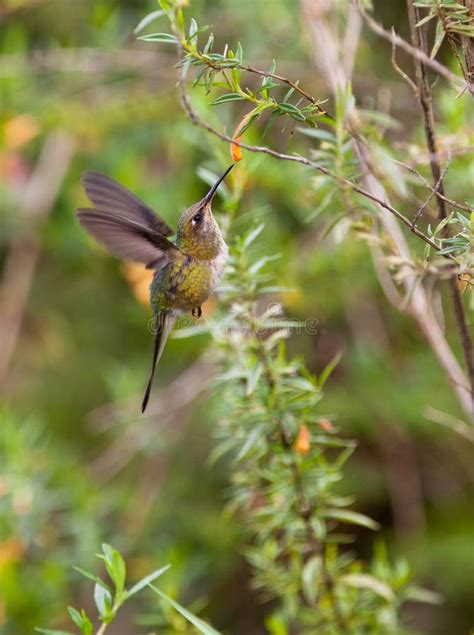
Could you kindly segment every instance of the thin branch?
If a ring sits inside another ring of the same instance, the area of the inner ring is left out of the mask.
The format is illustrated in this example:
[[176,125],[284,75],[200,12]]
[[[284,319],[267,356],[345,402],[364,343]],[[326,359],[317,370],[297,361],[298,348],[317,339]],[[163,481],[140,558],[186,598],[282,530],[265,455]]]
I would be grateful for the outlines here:
[[[402,282],[406,292],[410,294],[409,310],[427,339],[464,411],[471,413],[471,403],[468,382],[459,363],[450,347],[440,326],[433,315],[425,290],[421,284],[416,284],[417,279],[415,274],[407,274]],[[302,0],[305,22],[310,31],[314,61],[323,78],[334,93],[343,88],[349,80],[342,71],[341,64],[334,41],[337,37],[330,31],[326,15],[333,5],[329,2],[313,2]],[[364,138],[359,135],[354,140],[354,146],[366,191],[377,200],[380,210],[380,216],[382,224],[400,257],[408,262],[412,262],[410,250],[405,237],[391,210],[386,208],[387,195],[384,187],[376,176],[375,169],[370,153],[370,147]],[[357,122],[357,113],[355,109],[350,115],[350,119]]]
[[389,160],[414,174],[423,184],[423,185],[446,203],[454,208],[457,208],[470,214],[474,209],[471,207],[458,202],[437,191],[433,186],[414,166],[395,159],[377,148],[373,148]]
[[[185,87],[185,77],[182,71],[179,82],[180,97],[183,107],[186,113],[193,124],[204,129],[220,139],[255,153],[263,153],[277,159],[295,162],[311,167],[323,174],[330,177],[339,182],[348,186],[354,191],[379,205],[394,215],[404,224],[409,228],[412,233],[421,239],[433,249],[439,251],[443,248],[417,228],[413,226],[412,222],[400,212],[385,201],[379,198],[367,190],[360,187],[348,179],[337,175],[328,169],[309,159],[300,155],[290,155],[276,151],[265,146],[256,146],[247,144],[237,140],[230,136],[217,130],[213,126],[202,120],[192,106]],[[457,260],[450,254],[442,254],[448,258],[457,264]]]
[[398,35],[387,30],[376,22],[364,8],[361,0],[354,0],[358,9],[363,17],[369,28],[375,33],[392,44],[402,49],[415,59],[420,60],[438,74],[454,84],[457,90],[463,89],[465,85],[458,76],[453,73],[448,69],[437,61],[429,57],[426,53],[415,46],[411,45]]
[[[437,150],[437,157],[439,160],[443,159],[447,157],[448,153],[451,153],[453,157],[456,156],[461,156],[465,154],[469,155],[473,153],[474,149],[474,145],[467,145],[465,146],[453,147],[445,149],[441,148]],[[421,165],[428,164],[432,159],[432,155],[429,151],[425,153],[420,153],[411,160],[414,165]],[[398,148],[403,144],[398,144]]]
[[458,434],[470,442],[474,444],[474,430],[473,426],[468,424],[463,421],[436,409],[429,407],[425,412],[426,418],[441,425],[453,430]]
[[403,311],[403,299],[393,281],[392,277],[383,262],[383,252],[379,245],[376,244],[370,245],[374,269],[383,292],[388,301],[399,311]]
[[458,63],[460,69],[466,82],[466,86],[472,94],[471,88],[468,82],[468,77],[467,70],[464,65],[463,60],[460,55],[458,51],[457,43],[453,34],[450,28],[449,22],[446,18],[446,16],[441,3],[437,0],[437,15],[441,23],[449,45]]
[[[301,88],[297,82],[294,82],[287,78],[272,72],[259,69],[247,64],[243,64],[236,61],[233,67],[242,70],[265,77],[274,79],[290,87],[317,108],[320,114],[328,115],[330,119],[334,118],[321,108],[317,100]],[[197,52],[196,57],[204,64],[216,71],[223,72],[229,86],[231,83],[225,74],[225,67],[214,61],[202,53]],[[180,62],[179,64],[183,68],[184,51],[178,37],[178,49]]]
[[[192,109],[189,98],[184,90],[184,100],[181,92],[182,101],[185,109],[192,122],[226,141],[232,141],[236,145],[250,151],[267,153],[275,158],[298,161],[295,157],[273,151],[268,148],[247,145],[239,141],[235,141],[226,135],[220,133],[200,119],[198,115]],[[296,83],[287,78],[280,75],[259,69],[247,64],[236,64],[237,68],[262,76],[272,78],[291,87],[319,110],[320,114],[324,114],[327,118],[334,121],[334,116],[326,110],[322,109],[316,99]],[[434,188],[429,183],[414,167],[398,161],[389,155],[383,154],[387,159],[402,166],[416,174],[428,189],[434,192]],[[345,129],[350,136],[358,140],[374,151],[381,152],[380,148],[371,144],[357,133],[350,124],[346,124]],[[392,50],[392,62],[397,72],[408,82],[415,93],[417,93],[416,85],[397,64],[395,57],[395,43]],[[436,195],[452,206],[471,213],[471,208],[446,197],[443,193],[436,191]],[[211,68],[217,71],[225,71],[222,67],[201,55],[200,60]],[[470,147],[456,150],[448,149],[448,155],[469,151]],[[352,37],[355,37],[356,28],[352,27]],[[181,59],[183,55],[182,48],[178,47]],[[345,41],[349,37],[346,31]],[[348,52],[343,48],[345,56]],[[349,31],[350,23],[347,28]]]
[[[470,92],[474,97],[474,38],[461,34],[460,37],[466,66],[467,84]],[[474,23],[474,4],[473,0],[461,0],[468,9],[470,18]]]
[[451,155],[449,155],[448,160],[444,168],[442,173],[440,174],[435,186],[431,191],[428,197],[420,207],[412,222],[413,226],[415,226],[434,196],[442,189],[443,180],[447,173],[451,160]]
[[[436,190],[444,194],[443,177],[439,160],[431,91],[424,62],[419,59],[414,59],[416,77],[418,92],[418,99],[422,113],[427,145],[430,155],[430,166]],[[450,277],[449,283],[457,326],[461,342],[470,385],[471,397],[471,408],[470,413],[471,421],[474,422],[474,351],[472,339],[468,327],[462,297],[455,277]],[[421,50],[426,51],[426,42],[423,30],[417,27],[420,17],[419,9],[414,4],[412,0],[407,0],[407,6],[411,37],[413,45]],[[439,219],[443,221],[447,216],[445,203],[441,198],[436,198]],[[447,224],[443,231],[445,237],[449,236],[449,228]]]
[[[396,58],[396,47],[394,39],[392,42],[391,63],[395,70],[410,87],[416,95],[417,93],[417,86],[413,81],[401,68],[398,64]],[[395,39],[395,32],[392,26],[392,35]]]
[[261,70],[246,64],[239,64],[237,68],[262,76],[272,78],[282,83],[287,85],[302,96],[313,105],[316,106],[320,114],[324,114],[332,119],[333,117],[325,110],[321,107],[315,98],[301,88],[298,83],[296,83],[285,77],[266,71]]

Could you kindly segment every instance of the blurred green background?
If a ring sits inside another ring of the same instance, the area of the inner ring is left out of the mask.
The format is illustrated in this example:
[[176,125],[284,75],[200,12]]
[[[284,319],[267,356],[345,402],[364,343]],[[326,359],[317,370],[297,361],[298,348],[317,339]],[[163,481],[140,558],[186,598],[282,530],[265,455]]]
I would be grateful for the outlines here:
[[[207,187],[198,174],[200,167],[218,171],[229,162],[228,147],[194,128],[181,111],[177,97],[174,48],[138,42],[132,30],[157,5],[151,0],[4,0],[0,8],[1,145],[0,278],[0,327],[4,344],[0,374],[0,631],[6,635],[27,635],[38,625],[68,628],[63,619],[67,602],[91,606],[90,589],[72,569],[72,564],[94,568],[94,554],[104,539],[124,552],[133,577],[169,562],[173,565],[162,586],[192,608],[205,606],[203,613],[222,631],[249,635],[262,633],[265,608],[248,586],[249,572],[241,554],[243,538],[237,521],[222,511],[226,498],[226,464],[206,464],[220,403],[203,392],[190,403],[182,403],[183,391],[172,384],[199,357],[209,343],[206,337],[170,341],[160,366],[155,391],[162,389],[163,411],[142,420],[137,413],[149,366],[153,339],[148,331],[147,274],[139,267],[118,262],[89,240],[74,219],[74,208],[87,204],[78,179],[85,168],[106,172],[135,191],[174,225],[181,211],[204,194]],[[473,447],[422,416],[428,405],[460,416],[458,407],[433,356],[412,320],[389,307],[376,281],[366,246],[351,234],[324,234],[328,219],[307,222],[318,200],[306,168],[247,153],[239,169],[246,170],[245,190],[230,237],[261,217],[267,227],[259,242],[262,253],[283,255],[272,267],[278,283],[295,289],[279,298],[290,317],[318,319],[318,333],[294,336],[290,352],[303,354],[310,369],[319,372],[339,350],[344,357],[327,386],[321,411],[334,417],[344,434],[361,442],[348,467],[344,489],[358,498],[357,508],[380,521],[392,554],[407,556],[423,584],[445,595],[443,607],[409,608],[406,619],[424,633],[462,635],[474,624]],[[281,73],[299,79],[309,92],[323,99],[326,95],[312,66],[296,0],[255,1],[192,1],[186,17],[195,16],[200,24],[213,24],[218,43],[241,41],[248,60],[265,69],[275,57]],[[364,106],[389,95],[392,115],[404,119],[391,141],[401,143],[421,138],[416,106],[405,85],[391,68],[389,50],[365,33],[357,59],[353,91]],[[160,619],[152,598],[143,598],[123,616],[114,633],[139,633]],[[444,134],[462,134],[466,105],[446,93],[439,99]],[[455,160],[448,178],[450,191],[465,201],[472,188],[473,161],[465,156]],[[406,34],[404,2],[376,3],[378,19]],[[292,151],[291,141],[276,129],[271,144]],[[229,131],[240,120],[234,109],[220,112]],[[371,554],[370,538],[364,532],[357,546],[363,556]],[[57,177],[57,191],[50,205],[47,199]],[[216,301],[211,299],[205,311],[212,313]]]

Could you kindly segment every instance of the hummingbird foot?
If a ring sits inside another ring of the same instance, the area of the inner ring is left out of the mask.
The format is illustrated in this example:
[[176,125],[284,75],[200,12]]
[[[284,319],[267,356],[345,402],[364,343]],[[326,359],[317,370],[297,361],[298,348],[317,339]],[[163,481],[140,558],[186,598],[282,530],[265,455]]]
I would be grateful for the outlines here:
[[202,311],[201,307],[195,307],[192,309],[192,313],[193,317],[195,317],[200,318],[202,315]]

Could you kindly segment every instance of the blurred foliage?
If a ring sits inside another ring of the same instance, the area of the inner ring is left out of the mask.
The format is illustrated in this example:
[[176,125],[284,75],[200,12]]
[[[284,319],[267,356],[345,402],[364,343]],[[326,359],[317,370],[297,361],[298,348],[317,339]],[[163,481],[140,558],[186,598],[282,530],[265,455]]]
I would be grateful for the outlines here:
[[[109,581],[76,566],[76,570],[89,580],[94,581],[94,600],[100,624],[97,634],[103,635],[111,624],[116,621],[119,612],[125,603],[138,594],[146,590],[150,589],[161,598],[162,602],[173,614],[178,616],[178,620],[170,620],[180,625],[175,632],[186,632],[187,625],[192,624],[198,632],[204,635],[218,635],[218,633],[207,624],[179,604],[156,587],[156,580],[170,568],[168,564],[142,578],[130,588],[126,588],[127,569],[126,564],[121,554],[108,544],[102,543],[102,552],[96,556],[103,561]],[[68,610],[70,618],[82,635],[93,635],[93,623],[84,609],[79,610],[69,605]],[[49,635],[72,635],[66,632],[39,628],[35,628],[36,631]]]
[[[175,420],[164,426],[165,414],[138,421],[139,399],[145,383],[152,347],[146,304],[147,273],[111,259],[79,230],[72,211],[86,202],[78,180],[83,169],[103,170],[135,191],[173,225],[182,210],[206,191],[206,174],[216,172],[229,161],[228,146],[192,126],[181,112],[177,94],[174,46],[136,41],[133,30],[157,5],[153,0],[82,0],[76,4],[57,0],[7,0],[0,9],[0,67],[2,106],[0,117],[0,266],[5,266],[11,246],[26,234],[31,220],[21,211],[24,189],[49,134],[59,128],[72,136],[76,152],[52,211],[38,228],[40,251],[15,353],[1,390],[0,455],[0,630],[7,635],[29,633],[36,624],[70,628],[64,608],[68,603],[94,611],[91,589],[70,568],[74,562],[89,570],[103,539],[123,551],[132,582],[142,578],[159,563],[173,564],[159,588],[211,621],[220,631],[255,634],[280,631],[249,584],[249,571],[242,554],[245,537],[232,517],[222,513],[231,458],[209,467],[205,460],[214,445],[211,433],[222,416],[223,400],[216,394],[179,409],[181,394],[162,395]],[[423,418],[426,406],[461,415],[429,348],[410,318],[388,307],[370,263],[366,244],[343,221],[331,232],[344,203],[321,182],[312,189],[307,168],[244,152],[244,159],[233,172],[230,192],[216,206],[220,225],[228,227],[230,243],[261,219],[266,225],[254,248],[263,255],[281,253],[271,264],[273,277],[287,290],[273,293],[292,320],[318,320],[317,333],[296,333],[287,343],[289,358],[302,353],[309,371],[318,376],[339,351],[344,355],[325,387],[324,411],[343,433],[360,441],[340,484],[340,496],[357,496],[358,509],[379,521],[393,562],[406,555],[421,582],[445,596],[441,608],[405,608],[404,619],[415,629],[439,635],[467,632],[474,622],[472,598],[472,515],[474,474],[471,449],[456,435]],[[298,2],[195,1],[186,16],[201,25],[214,24],[215,51],[240,42],[249,63],[268,70],[277,58],[277,71],[300,82],[310,94],[325,99],[325,90],[310,63],[306,40],[301,34]],[[361,40],[353,86],[354,95],[366,111],[387,113],[382,121],[368,115],[373,143],[380,143],[380,168],[393,193],[413,186],[418,204],[426,197],[422,185],[383,156],[402,149],[416,160],[422,157],[423,131],[410,90],[390,66],[390,49],[368,32]],[[452,198],[471,204],[474,175],[472,103],[440,82],[435,88],[439,135],[443,144],[455,139],[466,151],[454,156],[444,183]],[[210,337],[171,340],[159,367],[157,390],[164,389],[199,358]],[[133,617],[123,615],[126,633],[170,626],[169,632],[187,632],[173,611],[157,610],[150,593],[140,600]],[[336,158],[334,140],[294,134],[277,119],[271,132],[273,145],[282,151],[311,147]],[[249,110],[242,100],[207,108],[205,94],[195,92],[192,103],[212,121],[220,117],[231,134]],[[406,34],[405,2],[374,3],[376,18]],[[369,560],[373,549],[364,532],[357,533],[356,557]],[[260,142],[258,130],[251,127],[245,133],[245,142]],[[442,42],[439,56],[450,64],[450,43]],[[205,317],[215,317],[215,299],[204,306]],[[145,27],[148,33],[167,30],[158,21]],[[446,311],[447,332],[452,333],[452,315]],[[261,87],[261,78],[248,87],[255,92]]]
[[107,508],[83,467],[77,464],[72,455],[51,438],[51,434],[31,416],[20,421],[8,409],[0,412],[0,463],[2,467],[0,486],[0,594],[3,612],[7,608],[9,617],[18,632],[31,632],[34,626],[49,615],[48,609],[57,610],[66,601],[69,582],[70,558],[87,562],[100,537],[100,525]]
[[280,289],[269,286],[268,264],[275,259],[264,255],[256,261],[250,254],[264,229],[262,224],[236,240],[231,251],[227,277],[224,286],[223,316],[206,324],[217,344],[216,354],[223,371],[215,380],[224,405],[215,434],[219,442],[211,454],[213,460],[230,454],[232,471],[229,509],[242,513],[249,541],[244,554],[253,568],[253,585],[265,600],[278,599],[277,608],[265,619],[269,633],[318,633],[330,635],[340,633],[402,633],[399,612],[405,601],[438,602],[436,595],[412,584],[412,574],[406,562],[400,561],[392,568],[381,545],[369,569],[343,546],[353,542],[353,536],[343,528],[348,525],[374,530],[380,527],[370,517],[350,509],[354,502],[352,497],[338,495],[338,484],[343,478],[342,469],[355,450],[355,443],[338,435],[338,431],[321,411],[322,391],[340,358],[336,356],[317,377],[308,372],[301,357],[289,361],[285,353],[285,343],[293,329],[303,327],[311,333],[311,323],[299,324],[284,318],[279,304],[271,303],[263,313],[258,310],[258,298]]

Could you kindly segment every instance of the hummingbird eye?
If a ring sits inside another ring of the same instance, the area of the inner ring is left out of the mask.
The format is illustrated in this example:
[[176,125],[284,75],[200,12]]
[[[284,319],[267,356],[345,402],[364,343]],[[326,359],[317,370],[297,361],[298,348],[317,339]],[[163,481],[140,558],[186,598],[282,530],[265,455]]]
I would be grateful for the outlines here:
[[201,222],[203,216],[200,212],[196,214],[192,219],[193,224],[196,224]]

